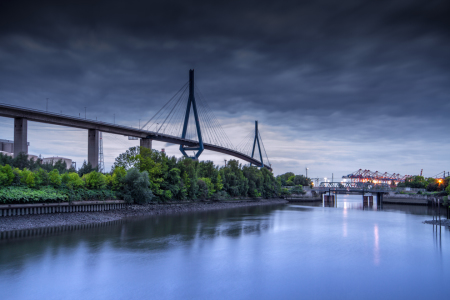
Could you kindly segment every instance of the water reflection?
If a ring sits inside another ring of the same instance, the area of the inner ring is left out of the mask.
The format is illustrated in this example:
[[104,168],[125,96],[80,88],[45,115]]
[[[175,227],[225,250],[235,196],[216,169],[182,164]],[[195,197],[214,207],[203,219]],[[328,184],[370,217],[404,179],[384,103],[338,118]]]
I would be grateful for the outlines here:
[[444,285],[450,274],[450,260],[440,253],[450,251],[450,232],[421,223],[428,217],[396,211],[365,211],[353,208],[350,200],[336,208],[298,205],[268,206],[169,216],[150,217],[81,228],[52,229],[39,233],[17,233],[0,241],[0,283],[1,299],[218,299],[296,299],[300,298],[313,299],[383,299],[444,297],[448,291],[434,287]]
[[[320,207],[331,207],[340,208],[345,210],[350,209],[354,210],[377,211],[384,211],[401,212],[409,214],[420,215],[424,215],[431,216],[436,213],[431,206],[419,205],[415,205],[393,204],[382,202],[383,203],[377,202],[375,196],[371,196],[370,194],[366,194],[367,199],[363,199],[363,195],[345,194],[338,194],[336,198],[336,194],[333,200],[326,201],[324,198],[322,202],[304,202],[301,204],[305,206]],[[446,211],[443,209],[441,209],[441,216],[446,217]],[[372,199],[369,197],[373,197]]]
[[380,256],[379,239],[378,224],[375,224],[374,227],[374,263],[375,265],[379,265],[380,261]]
[[273,227],[273,220],[267,217],[280,205],[268,206],[247,207],[237,209],[200,212],[169,216],[143,217],[105,223],[70,226],[53,227],[37,229],[11,231],[0,234],[0,247],[8,246],[8,250],[0,251],[0,265],[15,261],[15,268],[21,268],[21,261],[31,256],[40,256],[47,252],[52,256],[58,255],[59,248],[69,251],[82,245],[90,252],[94,252],[105,245],[115,248],[139,251],[162,251],[181,244],[191,247],[195,240],[204,240],[222,236],[237,238],[243,235],[259,235],[263,232]]

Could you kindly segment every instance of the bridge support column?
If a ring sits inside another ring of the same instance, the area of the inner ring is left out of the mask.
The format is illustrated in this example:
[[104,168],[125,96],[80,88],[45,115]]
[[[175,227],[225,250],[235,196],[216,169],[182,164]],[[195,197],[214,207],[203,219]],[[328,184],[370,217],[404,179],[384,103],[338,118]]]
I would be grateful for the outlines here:
[[16,157],[22,152],[26,154],[28,154],[27,132],[27,119],[23,118],[15,118],[14,121],[14,157]]
[[152,149],[152,139],[142,138],[140,140],[140,147],[144,147],[150,149]]
[[382,208],[382,206],[383,198],[384,194],[379,192],[377,194],[377,207]]
[[98,167],[99,157],[99,131],[94,129],[89,129],[88,132],[88,163],[90,163],[93,168]]

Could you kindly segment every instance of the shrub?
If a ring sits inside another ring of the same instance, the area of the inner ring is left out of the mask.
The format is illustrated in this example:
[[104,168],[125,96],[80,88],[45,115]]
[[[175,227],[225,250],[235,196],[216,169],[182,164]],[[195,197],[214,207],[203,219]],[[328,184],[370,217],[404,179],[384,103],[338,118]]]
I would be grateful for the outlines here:
[[62,192],[50,187],[43,188],[39,190],[33,189],[26,187],[13,186],[0,189],[0,203],[20,203],[49,202],[68,201],[68,196]]
[[117,191],[122,189],[124,184],[124,178],[126,177],[127,173],[124,167],[115,167],[112,176],[111,174],[111,179],[110,184],[112,189]]
[[292,188],[290,192],[293,194],[306,194],[306,193],[303,189],[302,185],[298,185],[296,186],[293,188]]
[[38,170],[34,172],[35,174],[36,185],[39,186],[45,186],[49,184],[49,176],[48,172],[44,169],[43,168],[39,168]]
[[106,176],[96,171],[93,171],[89,173],[82,176],[85,182],[87,188],[92,189],[101,189],[105,188],[106,184]]
[[48,173],[48,178],[50,185],[54,187],[58,187],[61,186],[61,177],[58,170],[56,169],[54,169]]
[[281,189],[281,194],[282,196],[286,196],[291,195],[291,192],[288,190],[290,189],[284,188]]
[[4,167],[0,166],[0,186],[8,186],[12,184],[14,178],[14,174],[12,169],[10,165],[6,164]]
[[150,183],[148,173],[145,171],[141,173],[135,168],[129,170],[127,174],[123,180],[123,187],[120,193],[124,200],[129,203],[136,202],[134,203],[144,204],[150,202],[154,196],[152,192],[149,187]]
[[71,173],[66,173],[62,175],[62,183],[63,183],[70,189],[77,189],[81,188],[85,186],[85,182],[79,177],[78,173],[74,172],[69,172]]

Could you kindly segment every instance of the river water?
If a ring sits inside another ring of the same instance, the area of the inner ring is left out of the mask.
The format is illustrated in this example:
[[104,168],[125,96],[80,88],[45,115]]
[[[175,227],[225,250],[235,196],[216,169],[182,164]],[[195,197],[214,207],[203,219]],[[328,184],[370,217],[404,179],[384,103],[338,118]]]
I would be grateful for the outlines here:
[[383,209],[363,206],[361,196],[339,196],[336,207],[325,207],[321,204],[265,206],[172,216],[165,216],[117,222],[104,226],[57,233],[50,235],[0,241],[0,299],[245,299],[429,299],[433,297],[444,299],[450,297],[450,231],[421,223],[430,218],[427,207],[383,205]]

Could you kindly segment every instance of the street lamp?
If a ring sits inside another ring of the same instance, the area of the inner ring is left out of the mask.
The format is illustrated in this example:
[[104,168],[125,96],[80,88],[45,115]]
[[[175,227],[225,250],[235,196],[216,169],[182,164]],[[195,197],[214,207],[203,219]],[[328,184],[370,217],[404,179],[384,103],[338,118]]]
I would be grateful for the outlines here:
[[306,178],[308,178],[308,173],[307,175],[308,171],[309,168],[306,167],[306,174]]

